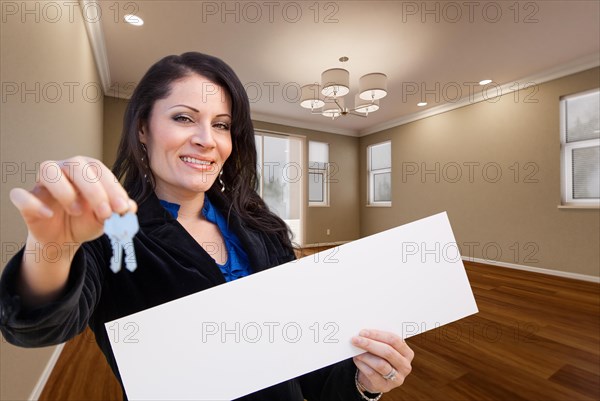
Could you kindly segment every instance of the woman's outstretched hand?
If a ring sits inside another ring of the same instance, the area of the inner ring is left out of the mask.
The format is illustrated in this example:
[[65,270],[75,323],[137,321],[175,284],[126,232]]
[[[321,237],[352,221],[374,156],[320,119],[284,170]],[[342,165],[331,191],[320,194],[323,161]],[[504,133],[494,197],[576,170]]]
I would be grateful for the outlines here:
[[27,226],[28,234],[19,277],[18,291],[26,307],[35,307],[51,302],[59,296],[65,287],[74,255],[83,242],[91,241],[101,236],[104,230],[104,222],[114,212],[122,214],[129,211],[137,212],[137,204],[129,198],[125,190],[109,169],[101,162],[92,158],[78,156],[64,160],[43,162],[40,166],[36,184],[31,191],[20,188],[13,188],[10,193],[10,199],[17,208]]
[[358,369],[358,382],[370,393],[384,393],[402,385],[405,379],[410,373],[412,368],[411,363],[414,357],[414,353],[401,337],[393,333],[377,330],[368,329],[370,330],[362,330],[360,334],[352,339],[352,344],[366,351],[366,353],[353,357],[354,362]]
[[101,162],[93,158],[79,156],[58,161],[46,161],[41,163],[37,178],[37,183],[31,191],[20,188],[11,189],[10,198],[19,211],[27,226],[30,235],[41,244],[56,243],[54,244],[81,243],[95,239],[102,235],[104,222],[113,212],[120,213],[137,210],[137,205],[128,196],[124,189],[109,169]]

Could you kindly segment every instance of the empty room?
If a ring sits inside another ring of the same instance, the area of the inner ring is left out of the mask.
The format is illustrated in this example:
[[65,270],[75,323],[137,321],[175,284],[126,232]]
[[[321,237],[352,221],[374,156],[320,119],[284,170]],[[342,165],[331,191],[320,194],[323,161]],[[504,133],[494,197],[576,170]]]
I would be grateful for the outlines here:
[[37,400],[472,401],[600,401],[600,1],[249,1],[147,0],[1,1],[1,132],[0,401]]

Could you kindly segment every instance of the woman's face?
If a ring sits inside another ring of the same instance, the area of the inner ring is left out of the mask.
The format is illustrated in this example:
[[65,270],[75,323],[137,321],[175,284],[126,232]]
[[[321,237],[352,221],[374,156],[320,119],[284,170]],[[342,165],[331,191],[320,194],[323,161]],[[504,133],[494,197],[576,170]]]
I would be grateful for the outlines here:
[[188,199],[208,190],[213,184],[232,150],[231,130],[231,99],[222,88],[200,75],[194,74],[173,82],[169,96],[154,103],[148,122],[139,133],[139,140],[145,144],[148,152],[150,164],[156,183],[155,190],[159,198],[171,201],[179,199]]

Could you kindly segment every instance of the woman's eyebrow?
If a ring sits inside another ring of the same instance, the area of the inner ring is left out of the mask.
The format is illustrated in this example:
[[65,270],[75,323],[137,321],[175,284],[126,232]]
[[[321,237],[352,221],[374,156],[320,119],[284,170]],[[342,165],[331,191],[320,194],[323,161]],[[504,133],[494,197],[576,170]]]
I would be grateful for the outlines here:
[[182,104],[178,104],[176,105],[175,105],[169,108],[170,109],[177,107],[185,107],[195,112],[199,112],[199,110],[187,105]]
[[[185,107],[197,113],[199,113],[199,110],[187,105],[181,104],[177,104],[179,105],[175,105],[169,108],[170,109],[177,107]],[[215,116],[218,117],[229,117],[230,119],[232,118],[230,114],[226,113],[225,113]]]

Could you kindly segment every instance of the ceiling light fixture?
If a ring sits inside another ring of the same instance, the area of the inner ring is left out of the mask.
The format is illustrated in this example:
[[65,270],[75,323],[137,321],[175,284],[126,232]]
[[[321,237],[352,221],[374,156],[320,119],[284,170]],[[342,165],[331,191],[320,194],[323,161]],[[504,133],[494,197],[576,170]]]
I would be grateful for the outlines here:
[[490,79],[486,79],[481,81],[478,83],[481,85],[486,85],[492,82],[492,80]]
[[429,103],[425,102],[420,102],[416,104],[418,105],[416,106],[423,107],[425,106]]
[[144,21],[138,16],[130,14],[127,14],[124,16],[124,20],[128,23],[135,26],[142,26],[144,23]]
[[[379,110],[379,100],[387,95],[387,75],[380,73],[372,73],[362,76],[359,81],[359,93],[354,96],[354,108],[347,108],[345,105],[344,96],[350,93],[349,76],[349,72],[341,68],[332,68],[323,72],[321,76],[321,85],[317,84],[312,84],[306,85],[301,88],[301,94],[300,105],[304,108],[310,109],[313,114],[319,114],[334,119],[340,116],[350,114],[366,117],[369,113]],[[341,57],[339,61],[343,62],[348,61],[348,57]]]

